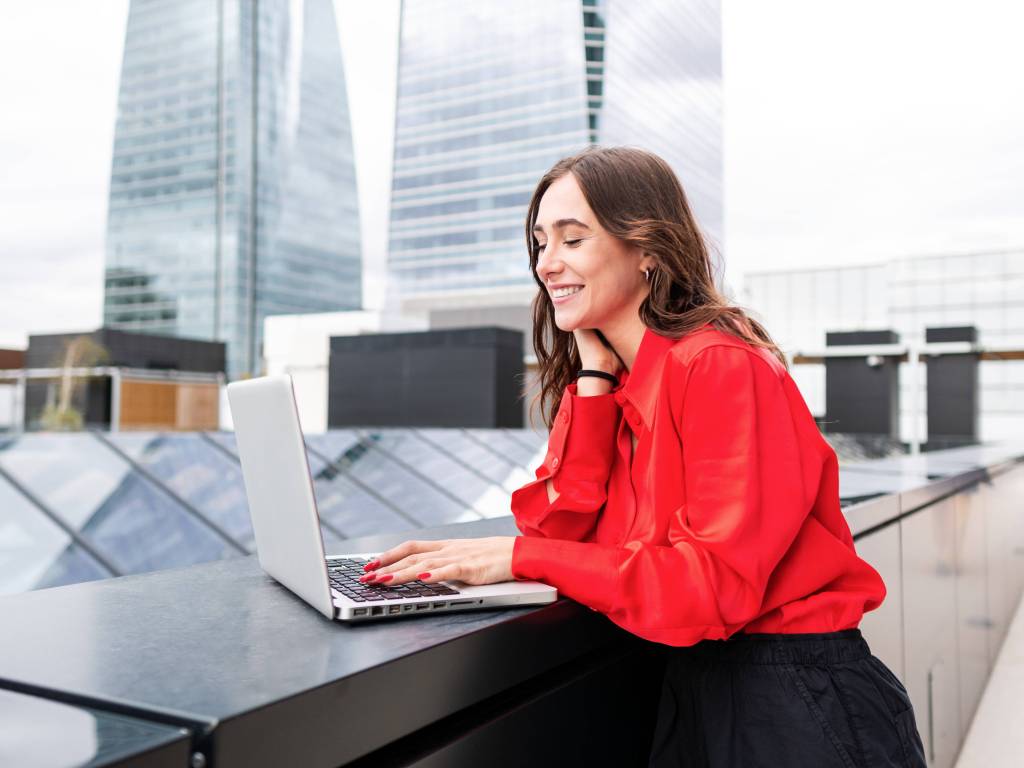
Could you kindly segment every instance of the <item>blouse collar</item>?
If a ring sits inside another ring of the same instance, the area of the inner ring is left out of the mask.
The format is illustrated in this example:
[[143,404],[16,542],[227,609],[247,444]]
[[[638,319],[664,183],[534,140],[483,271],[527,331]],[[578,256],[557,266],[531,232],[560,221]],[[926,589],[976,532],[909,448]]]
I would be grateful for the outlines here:
[[634,432],[638,432],[641,425],[650,429],[662,378],[661,374],[669,351],[678,340],[662,336],[646,327],[632,368],[628,371],[624,369],[619,375],[620,383],[613,393],[616,400],[623,409],[626,418]]

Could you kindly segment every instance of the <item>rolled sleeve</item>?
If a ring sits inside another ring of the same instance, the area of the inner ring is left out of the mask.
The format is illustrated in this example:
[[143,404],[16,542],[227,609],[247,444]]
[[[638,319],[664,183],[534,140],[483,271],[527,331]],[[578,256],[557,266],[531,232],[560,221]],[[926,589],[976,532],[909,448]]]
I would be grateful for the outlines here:
[[587,542],[520,536],[513,543],[512,569],[513,578],[538,580],[556,586],[561,594],[595,610],[608,613],[620,602],[617,592],[618,584],[618,565],[623,552],[617,547]]
[[[607,497],[607,486],[615,451],[615,438],[622,411],[612,392],[603,395],[585,396],[578,395],[576,384],[572,383],[566,387],[549,436],[548,450],[542,463],[536,470],[537,479],[512,492],[511,507],[517,526],[524,535],[579,540],[585,537],[592,529]],[[546,484],[549,478],[559,495],[553,502],[548,500]]]

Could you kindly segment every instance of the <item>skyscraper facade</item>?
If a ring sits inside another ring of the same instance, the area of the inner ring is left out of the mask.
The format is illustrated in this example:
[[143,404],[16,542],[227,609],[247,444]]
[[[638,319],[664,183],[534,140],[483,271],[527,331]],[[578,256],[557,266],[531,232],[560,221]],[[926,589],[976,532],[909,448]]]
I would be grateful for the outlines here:
[[228,375],[259,372],[263,317],[272,314],[353,309],[361,307],[361,258],[357,194],[344,72],[331,0],[131,0],[119,96],[108,213],[104,324],[110,327],[228,342]]
[[444,310],[453,306],[527,306],[537,289],[528,269],[523,223],[529,197],[540,176],[558,159],[591,144],[630,144],[661,154],[679,175],[701,224],[712,243],[720,242],[722,219],[721,36],[718,0],[531,0],[510,3],[497,0],[404,0],[402,10],[388,267],[390,298],[410,308]]

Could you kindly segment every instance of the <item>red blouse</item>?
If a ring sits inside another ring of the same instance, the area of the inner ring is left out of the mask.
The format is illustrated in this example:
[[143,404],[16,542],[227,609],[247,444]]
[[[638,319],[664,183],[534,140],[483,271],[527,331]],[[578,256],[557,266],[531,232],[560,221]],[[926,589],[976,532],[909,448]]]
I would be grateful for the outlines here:
[[[512,510],[521,535],[514,540],[512,576],[543,581],[642,638],[678,647],[739,632],[827,632],[856,627],[864,613],[881,605],[886,590],[880,575],[856,554],[850,530],[839,505],[837,456],[821,434],[789,373],[772,354],[708,326],[674,341],[646,329],[632,371],[622,371],[619,385],[607,395],[579,396],[574,382],[567,386],[549,438],[549,451],[534,480],[512,493]],[[560,495],[549,503],[545,485],[549,477]],[[634,454],[631,435],[638,439]]]

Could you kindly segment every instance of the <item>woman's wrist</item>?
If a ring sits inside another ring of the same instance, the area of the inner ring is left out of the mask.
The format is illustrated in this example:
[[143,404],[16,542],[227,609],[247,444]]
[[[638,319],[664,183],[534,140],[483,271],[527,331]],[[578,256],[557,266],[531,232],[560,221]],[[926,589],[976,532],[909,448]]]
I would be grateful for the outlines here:
[[577,390],[577,395],[584,396],[596,396],[610,393],[613,387],[612,382],[600,377],[592,376],[583,376],[576,379]]

